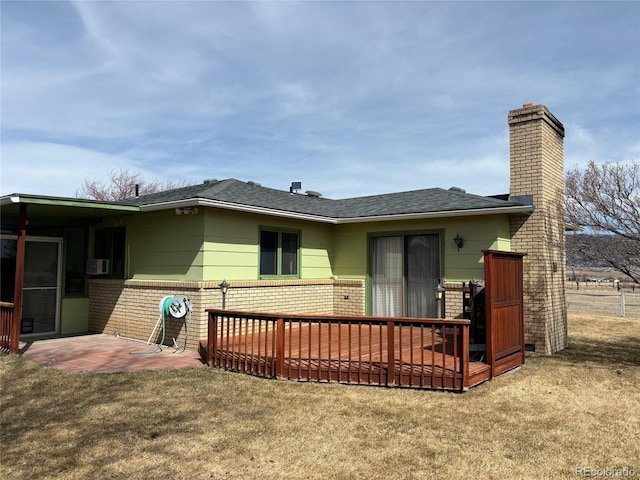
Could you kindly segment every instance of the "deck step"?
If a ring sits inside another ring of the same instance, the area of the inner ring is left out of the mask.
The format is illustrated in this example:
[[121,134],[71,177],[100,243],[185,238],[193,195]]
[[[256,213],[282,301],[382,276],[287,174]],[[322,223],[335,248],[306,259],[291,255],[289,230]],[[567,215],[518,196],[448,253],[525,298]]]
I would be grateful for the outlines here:
[[204,363],[207,363],[207,340],[200,340],[198,344],[198,352],[201,358]]

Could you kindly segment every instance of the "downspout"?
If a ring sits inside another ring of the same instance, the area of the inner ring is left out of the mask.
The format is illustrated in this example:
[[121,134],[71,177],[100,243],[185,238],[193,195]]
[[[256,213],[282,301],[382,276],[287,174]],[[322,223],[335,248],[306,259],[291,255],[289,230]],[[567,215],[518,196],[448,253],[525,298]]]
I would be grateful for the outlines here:
[[24,281],[24,271],[26,244],[26,226],[27,204],[19,204],[18,229],[18,233],[16,259],[16,266],[14,290],[14,304],[13,319],[11,327],[10,348],[11,354],[18,354],[19,350],[19,341],[22,310],[23,285]]

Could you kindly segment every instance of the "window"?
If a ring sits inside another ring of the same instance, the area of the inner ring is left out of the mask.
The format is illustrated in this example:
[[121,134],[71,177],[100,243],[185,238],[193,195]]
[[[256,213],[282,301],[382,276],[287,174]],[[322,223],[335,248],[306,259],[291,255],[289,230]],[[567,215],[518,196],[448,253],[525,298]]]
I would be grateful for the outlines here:
[[14,302],[14,282],[16,270],[17,241],[13,239],[2,238],[0,241],[0,272],[2,280],[0,283],[0,301],[7,302]]
[[96,230],[95,241],[95,251],[94,258],[99,259],[109,259],[110,276],[120,278],[124,278],[125,253],[125,245],[126,237],[124,228],[114,228],[110,229],[100,229]]
[[298,266],[299,234],[298,232],[262,229],[260,232],[260,253],[259,272],[260,276],[298,276]]
[[87,236],[87,231],[85,227],[68,227],[66,233],[66,259],[65,282],[65,295],[81,295],[85,294],[85,276]]

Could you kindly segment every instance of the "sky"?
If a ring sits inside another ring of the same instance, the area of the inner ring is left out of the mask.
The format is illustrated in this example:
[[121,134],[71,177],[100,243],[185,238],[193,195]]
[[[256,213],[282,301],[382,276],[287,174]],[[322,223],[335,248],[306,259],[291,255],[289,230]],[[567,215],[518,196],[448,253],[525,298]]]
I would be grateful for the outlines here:
[[279,1],[275,2],[153,1],[0,1],[0,196],[15,193],[73,197],[85,179],[107,181],[110,172],[125,168],[149,181],[175,180],[195,184],[207,179],[234,178],[288,191],[291,181],[302,181],[302,191],[314,190],[331,199],[437,187],[460,187],[482,196],[509,192],[508,112],[530,102],[544,104],[565,126],[565,169],[580,168],[592,159],[598,163],[640,161],[640,2],[455,2]]

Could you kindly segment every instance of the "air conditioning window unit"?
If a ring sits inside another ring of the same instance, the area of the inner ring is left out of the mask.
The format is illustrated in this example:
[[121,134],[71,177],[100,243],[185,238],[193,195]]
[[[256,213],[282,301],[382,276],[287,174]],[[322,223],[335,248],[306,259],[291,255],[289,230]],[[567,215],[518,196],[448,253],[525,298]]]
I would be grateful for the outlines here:
[[87,275],[104,275],[109,273],[109,259],[92,259],[87,261]]

